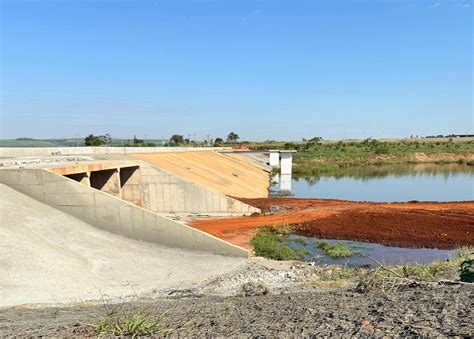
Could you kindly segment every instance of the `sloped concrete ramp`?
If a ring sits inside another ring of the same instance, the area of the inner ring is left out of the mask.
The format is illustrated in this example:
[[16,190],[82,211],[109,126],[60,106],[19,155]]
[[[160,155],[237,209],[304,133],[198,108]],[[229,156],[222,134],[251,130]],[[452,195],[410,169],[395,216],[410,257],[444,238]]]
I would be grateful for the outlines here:
[[263,198],[268,196],[268,190],[270,183],[270,174],[259,166],[230,156],[212,151],[203,151],[199,152],[161,153],[132,154],[133,157],[140,159],[190,181],[205,187],[211,188],[232,197],[245,198]]
[[72,179],[55,174],[43,169],[15,169],[13,170],[0,170],[0,182],[5,184],[37,200],[80,219],[98,228],[123,236],[152,243],[194,251],[209,252],[215,254],[248,257],[247,251],[208,234],[188,226],[180,222],[137,206],[108,193],[82,184]]
[[247,259],[207,254],[200,254],[133,240],[98,229],[70,215],[31,198],[5,185],[0,184],[0,307],[27,303],[31,304],[79,302],[111,297],[124,299],[129,296],[153,295],[154,291],[172,288],[185,288],[202,282],[217,275],[229,272],[245,263]]

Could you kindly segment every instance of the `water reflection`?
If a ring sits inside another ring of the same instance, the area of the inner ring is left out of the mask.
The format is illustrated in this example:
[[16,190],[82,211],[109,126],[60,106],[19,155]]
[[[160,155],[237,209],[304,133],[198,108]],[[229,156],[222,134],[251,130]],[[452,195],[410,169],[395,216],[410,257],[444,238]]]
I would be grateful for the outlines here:
[[[296,197],[309,198],[329,198],[372,201],[397,201],[418,200],[457,201],[474,199],[474,167],[463,164],[407,164],[403,165],[390,165],[355,167],[340,170],[335,173],[326,175],[302,177],[293,177],[289,186],[292,192]],[[283,181],[279,178],[280,185],[271,187],[274,190],[279,190]],[[287,177],[284,186],[288,187]]]
[[282,194],[290,194],[292,190],[292,183],[293,179],[291,175],[292,174],[277,174],[273,177],[274,185],[273,187],[272,187],[274,191],[277,191]]
[[366,166],[343,168],[334,173],[321,175],[292,177],[297,181],[303,179],[310,185],[318,182],[321,177],[332,177],[336,179],[345,178],[349,177],[363,181],[367,181],[379,178],[384,178],[388,176],[397,177],[404,177],[409,176],[413,177],[422,176],[436,176],[448,179],[453,176],[460,174],[469,174],[474,175],[474,166],[471,166],[463,164],[398,164],[394,165],[388,165]]

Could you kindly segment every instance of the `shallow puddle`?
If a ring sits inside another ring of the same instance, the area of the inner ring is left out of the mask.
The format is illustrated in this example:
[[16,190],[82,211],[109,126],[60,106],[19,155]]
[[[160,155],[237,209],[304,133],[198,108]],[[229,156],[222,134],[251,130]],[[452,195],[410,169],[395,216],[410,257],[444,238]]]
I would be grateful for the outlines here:
[[[380,244],[344,240],[322,239],[302,236],[292,235],[287,238],[289,246],[295,249],[303,249],[308,252],[302,260],[313,262],[319,265],[330,264],[338,264],[350,267],[378,267],[381,263],[387,265],[397,265],[409,263],[429,263],[438,260],[445,260],[456,255],[455,250],[446,250],[422,248],[406,248],[385,246]],[[327,256],[316,246],[318,241],[334,244],[339,242],[344,244],[352,250],[356,254],[350,257],[338,259],[332,259]]]

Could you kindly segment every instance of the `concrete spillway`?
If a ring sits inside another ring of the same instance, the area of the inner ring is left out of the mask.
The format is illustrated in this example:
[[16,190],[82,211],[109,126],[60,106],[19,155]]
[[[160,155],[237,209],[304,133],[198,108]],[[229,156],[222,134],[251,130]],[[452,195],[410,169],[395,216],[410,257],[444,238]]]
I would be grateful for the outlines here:
[[159,153],[133,154],[133,157],[147,162],[169,172],[205,187],[216,190],[228,196],[243,198],[262,198],[268,196],[268,192],[270,177],[269,172],[254,164],[220,153],[208,151],[201,152]]
[[[76,217],[98,228],[134,239],[187,250],[200,251],[232,256],[248,256],[247,251],[193,228],[169,216],[205,215],[222,216],[249,215],[260,210],[225,194],[230,192],[234,195],[266,195],[268,184],[268,173],[252,164],[213,152],[204,152],[185,152],[169,154],[177,162],[170,166],[160,166],[139,160],[114,160],[107,155],[104,160],[78,162],[73,164],[37,163],[27,168],[5,169],[0,170],[0,182],[43,203]],[[185,174],[191,168],[192,176]],[[152,154],[151,160],[156,158],[158,154]],[[136,158],[147,158],[141,154]],[[181,171],[177,170],[178,164],[182,167]],[[179,174],[169,171],[169,167]],[[211,163],[215,165],[210,171]],[[203,176],[203,171],[209,173]],[[227,190],[221,189],[228,186]]]

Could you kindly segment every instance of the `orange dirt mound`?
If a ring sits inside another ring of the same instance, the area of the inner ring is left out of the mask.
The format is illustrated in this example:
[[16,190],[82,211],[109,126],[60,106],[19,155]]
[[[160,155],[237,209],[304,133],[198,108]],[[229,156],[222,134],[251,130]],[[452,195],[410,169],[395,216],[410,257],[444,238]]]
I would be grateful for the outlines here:
[[282,198],[268,198],[266,199],[241,199],[246,203],[261,208],[262,213],[274,213],[249,217],[218,219],[192,220],[191,226],[209,233],[239,246],[250,248],[250,240],[255,233],[257,227],[285,224],[294,225],[297,233],[303,235],[331,239],[345,239],[379,243],[389,246],[396,246],[418,248],[424,247],[431,248],[451,249],[464,245],[474,245],[474,202],[449,202],[445,203],[429,202],[383,203],[359,202],[335,200]]

